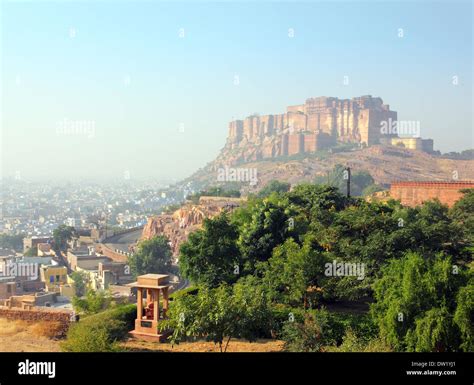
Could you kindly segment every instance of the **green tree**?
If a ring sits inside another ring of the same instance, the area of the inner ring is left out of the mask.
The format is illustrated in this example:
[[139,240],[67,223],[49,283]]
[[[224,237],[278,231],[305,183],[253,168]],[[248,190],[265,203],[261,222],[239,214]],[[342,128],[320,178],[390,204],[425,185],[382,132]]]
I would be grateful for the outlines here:
[[250,220],[242,224],[240,231],[239,244],[244,262],[244,273],[253,273],[257,263],[265,261],[269,259],[275,246],[281,244],[291,233],[291,229],[287,207],[287,203],[276,196],[272,196],[265,199],[257,201],[251,212]]
[[225,352],[232,338],[244,338],[250,341],[254,340],[270,329],[271,321],[271,314],[266,295],[262,287],[255,282],[254,277],[247,277],[232,287],[224,284],[216,288],[201,287],[196,295],[178,295],[172,300],[168,313],[169,319],[161,324],[161,329],[172,329],[173,333],[170,337],[171,343],[178,343],[186,340],[205,339],[219,345],[220,351]]
[[312,247],[309,236],[301,247],[293,238],[287,239],[283,244],[276,247],[273,251],[272,257],[264,264],[260,267],[263,271],[263,282],[267,288],[273,300],[277,302],[295,306],[302,306],[305,301],[309,305],[316,306],[318,298],[314,295],[309,295],[307,289],[311,287],[320,287],[325,279],[324,274],[325,255]]
[[196,283],[205,284],[212,287],[216,287],[221,283],[231,283],[236,281],[240,272],[241,259],[239,250],[236,243],[238,235],[237,228],[230,220],[226,213],[222,213],[216,217],[204,220],[202,229],[196,231],[190,234],[188,240],[180,246],[179,262],[182,275]]
[[[347,180],[346,167],[338,163],[327,175],[323,176],[319,176],[315,178],[315,183],[320,184],[324,184],[332,186],[337,188],[341,194],[347,194]],[[363,190],[369,186],[374,185],[374,180],[369,172],[363,170],[361,171],[356,171],[352,170],[351,175],[351,196],[359,196],[363,195]]]
[[382,186],[377,184],[371,184],[367,186],[362,190],[361,195],[364,197],[370,196],[377,192],[383,191],[386,189]]
[[453,320],[455,325],[459,328],[461,337],[460,350],[467,352],[474,352],[474,278],[472,274],[467,285],[460,288],[456,299],[457,305]]
[[0,234],[0,248],[12,249],[20,253],[23,249],[23,242],[24,234],[17,234],[13,235],[5,234]]
[[455,203],[450,212],[451,218],[458,224],[464,239],[467,243],[467,247],[472,247],[474,244],[474,189],[465,189],[460,191],[464,194],[462,198]]
[[291,184],[286,182],[282,182],[277,180],[273,180],[270,182],[258,192],[257,197],[262,198],[264,198],[270,195],[275,192],[279,194],[288,192],[290,190]]
[[34,257],[38,256],[38,250],[37,246],[36,246],[29,248],[24,254],[24,256],[29,257]]
[[77,297],[81,297],[86,293],[87,283],[87,276],[84,272],[80,272],[76,271],[71,274],[71,279],[73,280],[74,284],[75,294]]
[[335,341],[331,338],[329,316],[329,314],[326,310],[322,309],[307,312],[302,323],[295,321],[288,321],[283,328],[283,338],[285,341],[285,350],[292,352],[323,352],[325,346],[334,344]]
[[[371,308],[372,315],[379,328],[381,337],[391,345],[396,351],[456,351],[472,346],[472,328],[467,327],[465,320],[466,316],[472,312],[472,303],[465,303],[465,286],[472,287],[472,280],[467,279],[471,273],[452,265],[451,257],[445,257],[440,254],[433,258],[423,258],[420,254],[412,253],[407,253],[403,258],[391,260],[383,270],[383,275],[374,283],[375,297],[376,301]],[[453,316],[457,313],[458,317]]]
[[86,296],[83,298],[76,296],[73,297],[72,302],[74,308],[76,312],[86,314],[95,314],[100,312],[106,309],[111,305],[112,301],[112,297],[109,291],[104,291],[88,290]]
[[128,261],[131,271],[134,276],[151,273],[161,273],[166,272],[170,269],[172,254],[168,239],[164,236],[157,236],[150,239],[139,242],[137,252],[128,257]]
[[[295,220],[296,224],[301,223],[314,224],[318,223],[323,226],[327,226],[331,224],[334,214],[349,205],[353,200],[347,198],[338,191],[336,187],[324,185],[317,185],[304,183],[296,186],[292,191],[287,194],[290,206],[298,214]],[[308,230],[307,226],[302,228],[303,233]]]
[[71,240],[72,238],[76,236],[76,232],[74,228],[70,226],[64,225],[59,225],[54,231],[53,229],[54,248],[57,252],[61,252],[61,251],[65,252],[67,249],[67,242]]
[[169,319],[160,326],[163,328],[170,328],[174,331],[170,339],[173,344],[189,339],[205,338],[207,341],[211,341],[219,345],[221,352],[225,351],[224,340],[227,336],[232,336],[235,327],[234,320],[236,316],[235,310],[232,304],[232,298],[230,294],[231,289],[227,285],[222,285],[217,288],[213,289],[206,287],[201,287],[197,295],[193,296],[181,296],[175,297],[168,311]]

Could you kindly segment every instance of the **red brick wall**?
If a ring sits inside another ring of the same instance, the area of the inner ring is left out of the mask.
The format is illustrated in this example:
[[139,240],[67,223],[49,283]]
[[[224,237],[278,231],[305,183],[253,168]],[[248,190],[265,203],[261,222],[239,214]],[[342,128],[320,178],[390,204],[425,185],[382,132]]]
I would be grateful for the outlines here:
[[390,197],[397,200],[400,200],[403,205],[413,207],[422,204],[423,202],[437,198],[440,202],[449,206],[449,207],[453,206],[456,201],[460,199],[464,195],[459,191],[463,189],[474,188],[474,182],[468,181],[461,181],[457,182],[396,182],[391,184],[390,193]]

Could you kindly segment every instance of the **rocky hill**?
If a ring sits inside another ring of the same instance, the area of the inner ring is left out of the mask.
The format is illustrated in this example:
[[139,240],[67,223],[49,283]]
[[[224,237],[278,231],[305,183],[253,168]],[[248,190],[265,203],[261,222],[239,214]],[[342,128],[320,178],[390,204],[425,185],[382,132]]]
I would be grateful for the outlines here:
[[[291,157],[278,157],[273,159],[238,163],[233,162],[221,154],[217,159],[185,180],[183,184],[191,184],[200,188],[204,188],[208,186],[225,185],[231,182],[239,183],[243,191],[257,191],[272,180],[286,181],[295,184],[302,181],[312,182],[317,177],[326,175],[338,164],[351,167],[353,171],[366,171],[370,173],[376,183],[387,187],[394,181],[407,181],[411,180],[434,181],[474,180],[474,160],[460,160],[448,159],[421,151],[408,149],[396,146],[375,145],[370,147],[347,149],[341,152],[337,149],[321,151]],[[256,184],[249,180],[243,180],[246,174],[256,176]],[[228,176],[222,180],[221,175]],[[230,162],[230,166],[226,166],[226,162]],[[231,170],[235,171],[232,176]]]
[[365,171],[370,173],[376,184],[387,186],[394,180],[432,180],[437,181],[474,179],[474,159],[466,160],[444,158],[433,151],[433,140],[420,138],[419,122],[397,120],[398,114],[379,97],[365,95],[348,99],[324,96],[306,99],[304,104],[289,106],[282,113],[270,115],[253,114],[242,120],[234,120],[229,123],[226,143],[214,161],[185,180],[179,187],[195,190],[232,183],[244,192],[258,190],[272,180],[276,179],[294,184],[303,181],[313,181],[317,177],[324,176],[338,164],[351,167],[355,171]]

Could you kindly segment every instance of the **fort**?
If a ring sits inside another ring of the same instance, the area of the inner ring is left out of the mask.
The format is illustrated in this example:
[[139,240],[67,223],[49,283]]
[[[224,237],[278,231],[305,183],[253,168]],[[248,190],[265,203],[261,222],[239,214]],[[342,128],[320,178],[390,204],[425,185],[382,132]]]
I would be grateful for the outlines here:
[[222,154],[223,158],[231,159],[232,163],[240,161],[253,161],[281,156],[288,156],[316,151],[334,146],[338,143],[354,143],[363,146],[370,146],[376,144],[382,144],[403,146],[428,152],[432,151],[432,141],[426,141],[418,137],[399,138],[397,130],[382,129],[390,123],[390,127],[397,124],[397,112],[390,110],[389,105],[383,103],[381,98],[367,95],[348,99],[339,99],[335,97],[319,97],[307,99],[305,103],[300,105],[288,106],[285,113],[272,115],[252,115],[242,120],[235,120],[229,123],[229,129],[228,138]]

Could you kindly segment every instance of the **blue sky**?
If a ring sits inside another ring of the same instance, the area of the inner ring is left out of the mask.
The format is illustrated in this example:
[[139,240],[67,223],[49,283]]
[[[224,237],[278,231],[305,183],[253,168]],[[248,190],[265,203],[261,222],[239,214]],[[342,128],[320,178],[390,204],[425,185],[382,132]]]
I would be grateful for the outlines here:
[[[472,117],[472,2],[264,2],[115,2],[105,1],[57,2],[2,2],[2,158],[5,176],[19,171],[24,177],[102,177],[121,178],[126,170],[132,178],[181,179],[213,159],[225,142],[228,121],[258,112],[262,114],[283,112],[287,105],[300,104],[308,97],[325,95],[346,98],[369,94],[382,97],[398,113],[401,120],[420,120],[421,136],[435,139],[435,148],[444,151],[457,151],[474,147]],[[64,121],[93,125],[93,130],[68,136],[58,129]],[[458,76],[458,85],[453,85],[453,76]],[[348,76],[349,84],[343,85],[344,76]],[[404,37],[398,36],[401,27]],[[240,84],[234,84],[237,75]]]

